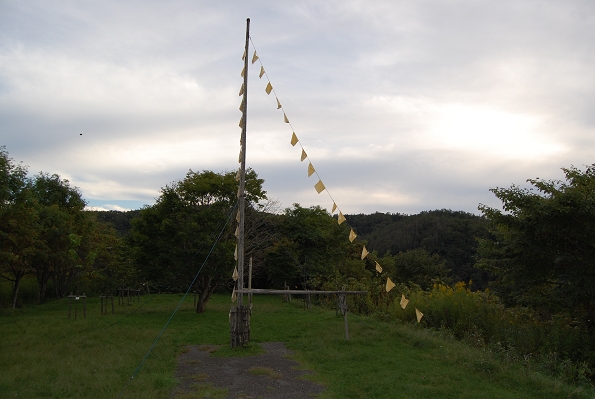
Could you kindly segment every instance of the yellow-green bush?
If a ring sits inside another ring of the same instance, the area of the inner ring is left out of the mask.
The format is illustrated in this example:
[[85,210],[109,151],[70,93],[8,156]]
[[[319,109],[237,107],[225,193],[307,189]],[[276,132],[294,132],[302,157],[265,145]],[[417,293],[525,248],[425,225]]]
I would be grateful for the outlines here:
[[[595,344],[582,324],[564,315],[555,315],[546,318],[527,308],[518,307],[506,308],[492,292],[471,291],[465,283],[459,282],[452,287],[438,282],[429,290],[424,291],[419,286],[399,284],[387,294],[383,281],[373,279],[367,280],[345,279],[338,282],[324,284],[324,289],[336,289],[337,283],[349,290],[368,290],[367,296],[348,296],[349,312],[374,315],[382,320],[395,322],[416,323],[416,308],[420,310],[424,316],[420,324],[455,337],[473,346],[482,347],[511,361],[521,361],[543,371],[573,382],[584,382],[593,377],[591,370],[595,370]],[[320,300],[329,306],[335,306],[335,297]],[[400,306],[401,294],[410,301],[405,309]]]

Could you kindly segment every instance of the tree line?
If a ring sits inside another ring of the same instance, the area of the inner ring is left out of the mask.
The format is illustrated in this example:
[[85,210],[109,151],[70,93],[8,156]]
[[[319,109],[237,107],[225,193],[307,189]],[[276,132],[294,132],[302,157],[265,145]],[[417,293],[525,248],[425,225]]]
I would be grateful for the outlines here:
[[[38,288],[37,297],[38,302],[44,302],[49,293],[60,299],[74,288],[92,280],[98,285],[109,273],[123,274],[131,272],[125,267],[126,262],[117,263],[122,246],[110,225],[97,222],[93,215],[84,211],[86,204],[78,188],[71,186],[68,180],[63,179],[58,175],[41,172],[29,177],[27,167],[11,159],[4,147],[0,148],[0,277],[12,283],[11,306],[16,307],[20,286],[24,277],[30,275],[36,278]],[[51,285],[52,293],[47,292]]]
[[[463,281],[477,291],[490,286],[507,304],[527,306],[548,314],[572,309],[572,314],[591,326],[595,317],[594,271],[595,247],[595,165],[585,169],[565,168],[566,181],[528,180],[532,189],[515,187],[491,189],[503,204],[503,211],[480,205],[481,216],[445,209],[423,212],[416,215],[395,214],[347,215],[348,221],[359,237],[353,242],[348,241],[349,227],[320,207],[303,207],[298,204],[281,210],[263,189],[263,182],[253,170],[247,172],[246,259],[253,258],[253,286],[261,288],[281,288],[285,286],[313,289],[331,285],[338,287],[353,280],[379,285],[375,263],[382,264],[384,275],[396,282],[427,290],[436,284],[452,284]],[[0,157],[0,277],[12,282],[12,306],[16,306],[20,282],[27,275],[35,276],[38,286],[38,301],[43,302],[51,289],[51,295],[60,298],[78,286],[96,292],[114,291],[117,286],[147,282],[158,291],[180,291],[192,284],[201,299],[196,311],[202,312],[212,292],[231,290],[234,261],[237,185],[235,172],[190,171],[181,179],[162,187],[154,205],[130,212],[89,212],[79,190],[57,174],[39,173],[30,177],[26,166],[12,160],[3,146]],[[363,244],[372,252],[365,260],[359,258]]]

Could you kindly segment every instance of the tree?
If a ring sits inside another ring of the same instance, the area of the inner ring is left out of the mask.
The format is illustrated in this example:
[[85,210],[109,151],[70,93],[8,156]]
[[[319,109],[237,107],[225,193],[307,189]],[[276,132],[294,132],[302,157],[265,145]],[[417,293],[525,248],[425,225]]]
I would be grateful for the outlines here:
[[86,204],[78,188],[71,186],[68,180],[62,179],[56,174],[51,175],[41,172],[33,178],[31,189],[37,202],[38,208],[40,245],[35,256],[35,267],[38,283],[38,302],[45,301],[49,280],[53,280],[57,298],[65,295],[72,283],[84,270],[85,265],[81,264],[81,256],[92,255],[87,259],[86,266],[90,266],[93,261],[94,252],[89,251],[89,239],[93,229],[92,216],[83,211]]
[[30,183],[27,177],[27,168],[21,164],[17,164],[9,157],[5,147],[0,147],[0,266],[0,277],[13,282],[12,307],[16,307],[20,283],[23,277],[33,272],[32,261],[38,241],[37,217],[35,200],[31,194]]
[[[237,198],[238,184],[235,179],[235,171],[221,174],[206,170],[201,173],[190,170],[182,180],[174,182],[161,189],[161,193],[155,205],[143,209],[138,217],[132,220],[132,231],[129,239],[134,249],[135,262],[145,278],[160,290],[185,290],[192,281],[203,261],[209,256],[195,283],[195,288],[200,295],[196,311],[201,313],[215,289],[229,280],[235,264],[233,255],[236,242],[234,235],[235,225],[229,224],[224,230],[219,242],[210,253],[213,243],[227,220],[234,220],[235,213],[229,218],[230,213],[234,208]],[[266,193],[262,188],[263,180],[250,168],[246,173],[246,199],[253,204],[266,199]]]
[[32,178],[27,176],[27,168],[21,164],[16,164],[9,157],[4,147],[0,147],[0,276],[13,282],[12,307],[16,306],[20,282],[26,274],[35,274],[38,282],[38,302],[45,301],[49,281],[53,281],[56,297],[60,298],[65,295],[75,282],[80,282],[82,277],[97,277],[96,260],[100,257],[105,262],[106,242],[110,241],[110,235],[116,236],[114,230],[106,230],[97,222],[94,214],[84,211],[85,203],[78,188],[71,186],[68,181],[55,174],[51,175],[41,172]]
[[493,272],[498,277],[493,287],[507,303],[531,306],[547,313],[571,309],[572,313],[587,315],[593,321],[595,314],[595,194],[595,164],[582,171],[574,167],[564,169],[565,181],[529,179],[532,188],[521,188],[514,185],[509,188],[490,189],[503,202],[503,211],[483,205],[478,207],[492,224],[493,239],[480,240],[480,259],[477,266]]
[[424,290],[431,288],[435,282],[444,282],[447,278],[449,271],[446,267],[444,261],[436,254],[432,255],[422,248],[418,248],[413,250],[402,252],[394,256],[395,278],[395,282],[400,282],[406,284],[413,283],[420,286]]
[[268,279],[268,285],[279,288],[285,283],[293,287],[298,286],[305,288],[315,288],[323,282],[333,278],[337,272],[355,278],[365,276],[365,262],[361,261],[361,244],[351,243],[347,240],[349,232],[347,225],[338,225],[336,220],[325,210],[317,206],[306,208],[302,207],[298,204],[294,204],[293,208],[287,208],[283,215],[279,216],[276,228],[276,240],[267,252],[265,263]]
[[[94,290],[103,293],[107,295],[114,292],[117,287],[130,286],[137,282],[138,273],[133,264],[130,247],[127,244],[125,239],[121,237],[111,224],[97,221],[91,237],[89,241],[93,244],[92,248],[93,252],[93,264],[92,268],[88,269],[89,273],[87,274]],[[88,212],[92,215],[96,212]],[[91,258],[91,256],[87,256],[84,258]]]

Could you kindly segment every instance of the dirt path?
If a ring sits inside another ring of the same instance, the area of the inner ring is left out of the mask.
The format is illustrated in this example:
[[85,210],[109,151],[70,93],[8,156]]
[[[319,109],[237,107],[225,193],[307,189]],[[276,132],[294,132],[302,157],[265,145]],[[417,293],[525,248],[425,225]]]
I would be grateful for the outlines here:
[[281,399],[316,398],[325,388],[302,377],[313,373],[307,370],[301,370],[297,362],[288,358],[291,353],[282,342],[271,342],[261,344],[266,353],[260,355],[241,357],[214,357],[209,354],[218,347],[210,346],[188,346],[188,351],[179,356],[176,372],[176,377],[181,382],[173,394],[175,399],[197,398],[210,397],[208,398]]

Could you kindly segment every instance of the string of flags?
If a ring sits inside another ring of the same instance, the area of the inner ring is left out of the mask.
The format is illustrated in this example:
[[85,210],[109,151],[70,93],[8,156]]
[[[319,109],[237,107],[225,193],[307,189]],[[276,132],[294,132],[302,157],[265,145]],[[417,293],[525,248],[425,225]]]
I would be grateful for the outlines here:
[[[254,48],[254,52],[251,61],[253,65],[257,60],[260,65],[259,78],[266,77],[267,83],[265,87],[265,93],[269,95],[273,94],[275,98],[277,108],[283,112],[283,122],[289,124],[292,132],[290,142],[290,144],[295,147],[298,143],[301,149],[300,162],[308,159],[308,165],[307,170],[308,178],[315,174],[318,180],[314,187],[317,193],[320,194],[325,190],[332,202],[332,209],[331,214],[335,214],[338,210],[337,219],[339,226],[347,220],[326,187],[304,148],[295,131],[279,99],[265,70],[261,60]],[[396,285],[387,277],[385,289],[388,294]],[[239,107],[242,114],[239,125],[243,130],[244,124],[244,99]],[[350,228],[349,241],[353,243],[357,236],[353,228]],[[408,301],[402,293],[400,304],[403,309],[407,308]],[[362,247],[361,260],[366,259],[369,253],[364,244]],[[383,274],[383,267],[375,260],[375,269],[379,274]],[[424,314],[415,307],[417,321],[420,322]],[[243,82],[239,92],[239,96],[243,96],[245,89]],[[237,266],[234,270],[233,278],[235,282],[238,277]],[[236,300],[235,288],[232,295],[232,302]],[[237,171],[236,180],[240,180],[240,170]],[[243,67],[240,76],[244,77],[246,72]],[[247,55],[245,50],[241,60],[245,60]],[[239,162],[242,160],[242,152],[240,149]],[[237,261],[237,244],[236,246],[235,257]],[[236,219],[239,224],[239,210]],[[236,228],[236,238],[238,235],[238,228]],[[250,38],[253,48],[254,44],[251,38]],[[238,197],[241,195],[238,189]]]

